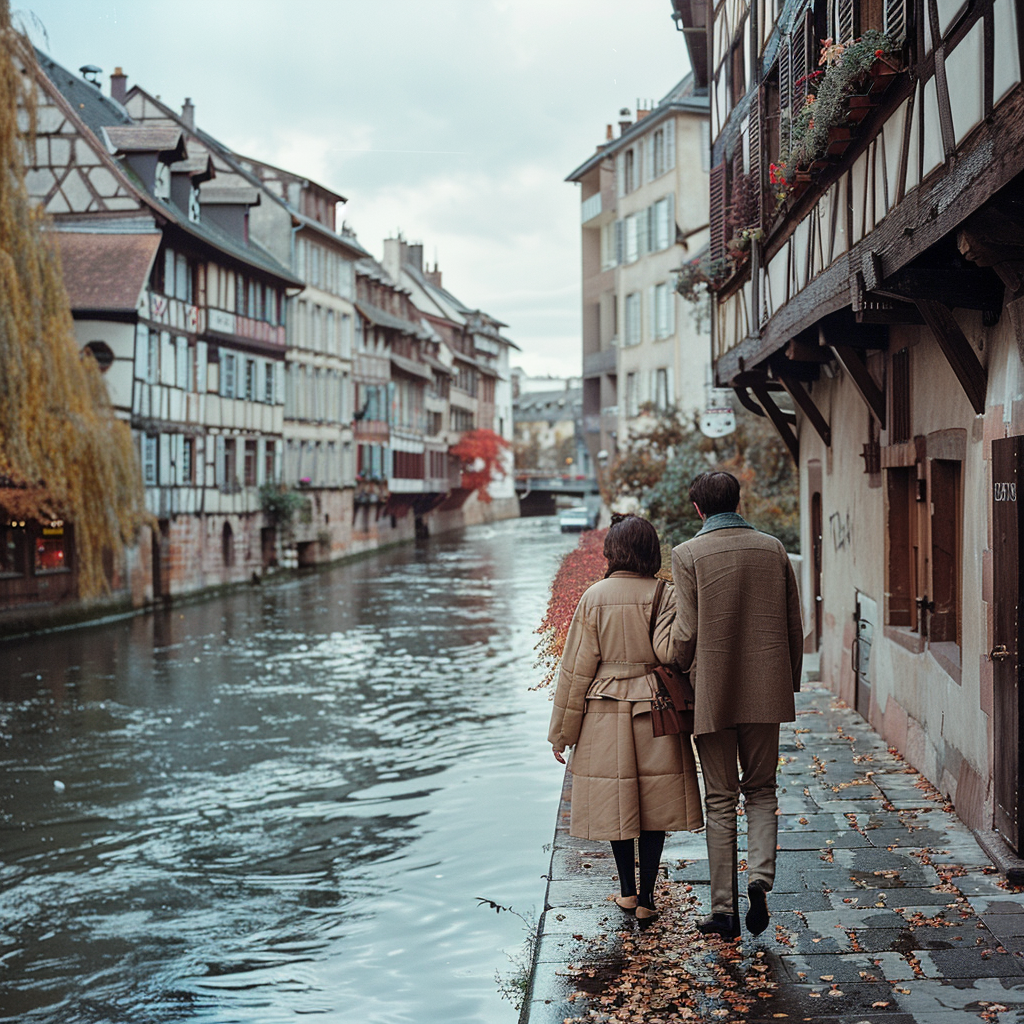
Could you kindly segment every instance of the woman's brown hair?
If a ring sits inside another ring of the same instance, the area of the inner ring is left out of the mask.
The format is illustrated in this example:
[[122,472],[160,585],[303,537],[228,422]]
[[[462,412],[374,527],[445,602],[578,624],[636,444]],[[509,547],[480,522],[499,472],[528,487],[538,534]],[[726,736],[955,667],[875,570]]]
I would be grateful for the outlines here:
[[632,513],[626,514],[613,513],[610,527],[604,542],[604,555],[608,562],[607,576],[616,571],[627,571],[652,577],[661,569],[662,558],[659,538],[655,527],[648,521]]

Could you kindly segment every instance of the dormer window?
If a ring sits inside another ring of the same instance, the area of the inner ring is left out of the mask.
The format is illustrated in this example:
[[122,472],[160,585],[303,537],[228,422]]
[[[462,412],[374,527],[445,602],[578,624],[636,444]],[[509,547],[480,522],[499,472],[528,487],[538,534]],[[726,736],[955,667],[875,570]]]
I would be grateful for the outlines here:
[[154,194],[156,198],[164,200],[169,200],[171,195],[171,175],[169,166],[165,163],[158,161],[155,171]]

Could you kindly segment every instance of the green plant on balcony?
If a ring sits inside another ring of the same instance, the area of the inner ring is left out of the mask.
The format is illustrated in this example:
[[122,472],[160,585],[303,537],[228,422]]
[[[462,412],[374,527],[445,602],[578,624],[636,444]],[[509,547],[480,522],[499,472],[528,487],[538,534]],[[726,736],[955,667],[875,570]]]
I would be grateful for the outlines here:
[[879,65],[891,72],[899,70],[897,45],[885,34],[876,30],[868,30],[860,38],[844,43],[833,43],[831,38],[823,41],[819,65],[825,72],[818,77],[809,76],[809,92],[802,107],[796,112],[790,123],[790,145],[786,165],[795,171],[800,168],[808,169],[815,161],[823,160],[828,153],[832,129],[847,127],[849,116],[849,98],[863,88]]
[[683,298],[692,303],[697,304],[706,300],[710,290],[730,276],[734,269],[733,261],[727,258],[711,259],[710,254],[706,253],[686,263],[676,271],[676,290]]

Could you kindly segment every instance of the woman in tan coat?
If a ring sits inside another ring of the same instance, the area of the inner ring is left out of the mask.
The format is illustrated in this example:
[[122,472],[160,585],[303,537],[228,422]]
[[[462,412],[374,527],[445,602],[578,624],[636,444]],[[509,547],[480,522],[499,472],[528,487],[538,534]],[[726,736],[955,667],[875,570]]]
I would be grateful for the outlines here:
[[[603,549],[609,568],[605,578],[589,588],[581,598],[569,629],[558,677],[548,738],[557,762],[564,763],[563,752],[573,745],[570,835],[580,838],[610,840],[620,880],[619,907],[646,922],[656,916],[653,893],[666,831],[693,830],[703,825],[695,762],[689,734],[653,736],[650,703],[659,690],[654,665],[669,661],[676,604],[671,585],[663,589],[652,638],[650,627],[661,555],[657,532],[649,522],[635,515],[614,515]],[[634,841],[639,840],[640,886],[636,883]]]

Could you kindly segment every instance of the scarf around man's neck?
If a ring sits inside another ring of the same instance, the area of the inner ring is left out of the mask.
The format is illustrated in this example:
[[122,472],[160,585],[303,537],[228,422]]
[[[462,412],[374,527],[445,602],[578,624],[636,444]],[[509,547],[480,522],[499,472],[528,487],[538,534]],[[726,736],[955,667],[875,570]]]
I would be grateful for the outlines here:
[[702,527],[695,536],[699,536],[719,529],[736,528],[756,529],[736,512],[724,512],[711,515],[706,518]]

